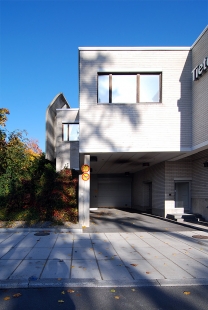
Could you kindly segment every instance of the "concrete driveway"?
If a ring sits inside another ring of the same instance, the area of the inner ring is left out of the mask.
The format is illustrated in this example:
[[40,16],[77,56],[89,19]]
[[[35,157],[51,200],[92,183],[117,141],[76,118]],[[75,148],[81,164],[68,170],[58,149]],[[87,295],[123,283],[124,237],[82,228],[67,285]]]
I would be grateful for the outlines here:
[[162,232],[171,231],[180,231],[192,229],[191,227],[180,225],[172,221],[159,218],[152,216],[141,214],[136,211],[137,210],[131,209],[121,209],[123,210],[112,208],[98,208],[100,209],[90,211],[90,227],[84,229],[84,232],[90,233],[97,232],[95,233],[116,232],[133,232],[137,231],[142,232],[154,232],[158,231]]

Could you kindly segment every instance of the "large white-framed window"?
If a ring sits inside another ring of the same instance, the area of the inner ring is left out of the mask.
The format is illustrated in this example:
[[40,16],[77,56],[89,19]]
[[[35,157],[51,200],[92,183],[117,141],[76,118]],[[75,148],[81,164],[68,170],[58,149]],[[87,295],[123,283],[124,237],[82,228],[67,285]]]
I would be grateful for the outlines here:
[[62,140],[65,141],[79,141],[79,124],[71,123],[63,123],[62,126]]
[[161,73],[98,73],[98,103],[116,103],[160,103],[162,99],[162,93],[161,79],[162,81]]

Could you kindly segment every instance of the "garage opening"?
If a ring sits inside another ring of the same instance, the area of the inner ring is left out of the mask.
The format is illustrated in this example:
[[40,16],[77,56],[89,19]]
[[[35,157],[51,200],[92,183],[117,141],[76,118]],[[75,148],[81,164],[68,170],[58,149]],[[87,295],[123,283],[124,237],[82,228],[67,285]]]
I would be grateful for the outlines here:
[[126,177],[98,177],[98,189],[97,204],[98,208],[130,208],[131,206],[131,183],[132,181],[130,177],[124,178]]

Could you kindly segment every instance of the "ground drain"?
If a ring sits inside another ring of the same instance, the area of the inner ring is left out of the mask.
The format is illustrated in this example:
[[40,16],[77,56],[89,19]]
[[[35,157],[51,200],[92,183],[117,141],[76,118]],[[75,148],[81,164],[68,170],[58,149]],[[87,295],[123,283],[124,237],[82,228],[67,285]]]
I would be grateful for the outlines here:
[[46,232],[38,232],[33,235],[38,236],[46,236],[51,234],[47,232]]
[[208,239],[208,236],[200,235],[194,235],[191,237],[198,239]]

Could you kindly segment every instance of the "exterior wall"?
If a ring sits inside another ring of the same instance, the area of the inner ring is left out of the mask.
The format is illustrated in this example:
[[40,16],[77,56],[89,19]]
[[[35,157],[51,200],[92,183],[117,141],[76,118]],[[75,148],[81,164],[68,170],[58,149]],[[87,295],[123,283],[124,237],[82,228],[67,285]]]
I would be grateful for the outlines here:
[[193,171],[192,173],[193,177],[192,186],[192,212],[201,214],[208,222],[208,168],[202,164],[208,160],[208,150],[205,150],[192,156],[192,167]]
[[97,208],[98,206],[98,176],[92,174],[90,180],[90,207],[93,208]]
[[148,191],[148,183],[152,182],[152,213],[158,215],[166,217],[167,213],[172,214],[179,212],[182,213],[184,212],[175,208],[175,181],[189,181],[191,185],[191,189],[190,193],[191,197],[191,212],[201,214],[208,221],[208,168],[202,164],[208,160],[208,150],[205,150],[182,160],[174,162],[167,161],[137,173],[134,175],[132,193],[133,207],[144,212],[149,208]]
[[[205,150],[203,151],[191,156],[192,162],[192,173],[193,177],[192,186],[192,212],[201,214],[208,221],[208,168],[203,167],[203,163],[208,160],[208,68],[199,79],[192,82],[193,111],[192,127],[193,133],[193,138],[192,143],[194,151],[201,148]],[[206,56],[208,58],[208,26],[194,44],[192,48],[192,69],[201,64]]]
[[56,128],[57,126],[56,139],[56,170],[59,171],[65,167],[63,166],[67,166],[69,168],[74,169],[78,169],[79,167],[79,142],[77,141],[62,141],[62,123],[78,123],[79,121],[79,113],[78,109],[68,109],[66,110],[57,110],[57,118],[56,123],[57,121]]
[[56,145],[56,138],[55,140],[56,134],[56,130],[58,130],[56,122],[56,109],[66,108],[68,107],[69,109],[69,106],[63,94],[58,94],[52,101],[48,107],[46,111],[46,159],[51,160],[49,161],[54,161],[56,157],[55,151]]
[[192,165],[191,160],[192,159],[189,158],[174,162],[168,162],[168,160],[165,164],[165,217],[168,213],[170,214],[175,213],[178,211],[183,213],[183,211],[175,209],[175,181],[189,181],[191,184],[192,178]]
[[149,208],[148,204],[147,195],[147,184],[151,182],[152,184],[152,213],[160,216],[164,216],[165,196],[165,164],[164,162],[151,167],[146,169],[142,171],[135,174],[133,180],[132,192],[132,196],[133,208],[143,211],[145,211]]
[[[208,147],[208,69],[198,80],[192,81],[192,86],[193,108],[193,118],[192,122],[193,134],[193,141],[192,139],[193,148],[196,149],[205,145]],[[197,40],[192,49],[192,69],[201,64],[206,56],[208,58],[208,26],[205,31],[199,39]]]
[[[106,51],[80,50],[80,153],[88,152],[141,151],[171,151],[190,150],[191,144],[191,63],[191,55],[189,50],[136,50],[138,51],[124,50],[114,51],[110,50]],[[162,72],[162,103],[116,104],[97,104],[97,73],[105,71],[116,72],[138,72],[142,71],[151,72]]]

